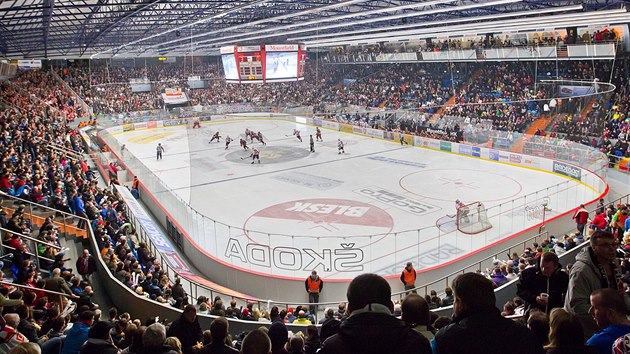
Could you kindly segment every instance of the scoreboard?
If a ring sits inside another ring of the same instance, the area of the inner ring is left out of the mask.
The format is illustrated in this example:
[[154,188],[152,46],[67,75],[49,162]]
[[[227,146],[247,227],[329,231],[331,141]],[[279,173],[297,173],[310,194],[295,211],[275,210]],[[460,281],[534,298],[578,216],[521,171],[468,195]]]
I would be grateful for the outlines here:
[[223,47],[220,49],[226,81],[233,83],[259,83],[303,80],[304,74],[304,68],[306,61],[306,49],[303,45],[295,44],[284,44],[278,45],[236,46]]
[[263,82],[263,52],[260,48],[260,46],[247,46],[245,47],[237,47],[235,54],[241,80],[246,81],[250,81]]

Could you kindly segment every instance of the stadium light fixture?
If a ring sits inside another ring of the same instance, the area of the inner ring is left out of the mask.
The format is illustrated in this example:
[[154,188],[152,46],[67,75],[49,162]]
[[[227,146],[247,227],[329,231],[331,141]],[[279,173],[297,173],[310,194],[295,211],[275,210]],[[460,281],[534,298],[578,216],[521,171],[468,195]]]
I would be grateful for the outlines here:
[[258,0],[253,2],[228,9],[219,13],[202,19],[189,24],[178,26],[161,32],[157,34],[151,35],[122,45],[115,48],[108,49],[94,54],[90,56],[90,59],[101,54],[116,50],[121,49],[127,46],[143,42],[150,39],[154,38],[189,27],[191,27],[198,24],[207,22],[230,14],[231,13],[251,7],[260,5],[268,2],[271,0]]
[[[350,0],[346,1],[310,9],[288,14],[276,16],[270,18],[262,19],[228,27],[216,30],[208,31],[181,39],[176,39],[150,46],[151,47],[157,47],[166,44],[170,44],[205,36],[218,33],[235,30],[240,28],[253,26],[269,22],[274,22],[286,19],[329,10],[341,7],[349,6],[368,1],[370,0]],[[221,13],[219,17],[224,17]],[[188,43],[182,45],[187,45]]]
[[[382,42],[386,42],[403,40],[418,40],[430,38],[445,37],[468,35],[482,35],[490,31],[475,32],[468,29],[462,30],[447,30],[440,32],[436,32],[406,36],[395,36],[383,38],[372,39],[346,40],[332,40],[327,42],[317,43],[304,43],[309,47],[314,48],[347,45],[372,44]],[[498,33],[520,31],[542,31],[550,29],[566,28],[568,26],[573,26],[576,22],[573,20],[565,20],[567,21],[545,22],[532,23],[517,25],[506,24],[502,26],[494,27],[492,31]],[[611,16],[595,19],[584,20],[580,22],[580,27],[595,25],[603,25],[610,26],[614,24],[625,23],[630,22],[630,13],[625,15]]]
[[287,38],[288,41],[293,41],[300,42],[306,40],[337,36],[341,34],[345,34],[349,35],[354,34],[365,34],[368,32],[378,32],[388,30],[394,30],[415,27],[427,27],[437,25],[458,23],[482,21],[486,20],[526,16],[559,12],[578,11],[583,9],[583,5],[571,5],[573,6],[557,7],[537,10],[497,14],[482,16],[461,18],[439,21],[419,23],[415,23],[407,25],[399,25],[382,28],[367,28],[362,30],[348,31],[298,37]]
[[[431,15],[442,13],[466,10],[492,6],[496,6],[515,3],[524,1],[522,0],[495,0],[489,2],[458,5],[453,7],[425,10],[361,20],[346,22],[313,28],[312,25],[348,18],[352,15],[352,17],[364,16],[365,12],[320,19],[271,28],[240,34],[224,36],[210,39],[197,41],[196,44],[206,43],[218,41],[225,41],[221,43],[230,43],[234,41],[233,38],[244,36],[248,37],[237,39],[240,41],[246,41],[266,38],[289,34],[315,31],[320,30],[350,26],[359,24],[363,24],[393,20],[403,18]],[[272,31],[282,31],[284,32],[257,36],[249,36],[253,34],[263,33]],[[295,27],[305,27],[309,28],[285,31]],[[429,2],[425,3],[418,3],[428,7]],[[393,7],[388,9],[393,12],[396,7]],[[182,44],[178,46],[189,45],[187,44]],[[162,43],[164,44],[173,43],[171,42]],[[232,40],[225,42],[226,39]],[[201,36],[206,34],[196,35]]]
[[[532,25],[537,28],[543,23],[549,23],[553,25],[559,20],[565,20],[570,19],[574,22],[568,25],[573,25],[578,21],[582,22],[586,20],[601,18],[608,19],[613,15],[627,14],[624,8],[615,10],[595,11],[584,13],[577,13],[547,16],[542,16],[517,19],[468,24],[453,26],[433,27],[408,31],[387,32],[362,36],[341,37],[310,41],[305,41],[306,45],[311,47],[319,43],[337,42],[346,41],[354,41],[362,39],[367,39],[371,43],[387,41],[391,38],[406,40],[413,39],[419,35],[441,31],[447,28],[451,31],[457,29],[461,30],[465,35],[485,27],[485,32],[491,32],[495,27],[503,25],[525,24]],[[225,41],[202,46],[197,46],[196,49],[200,49],[218,46],[231,43]],[[402,37],[401,33],[408,34]]]
[[373,34],[350,36],[341,36],[319,40],[305,41],[305,43],[314,44],[325,42],[336,39],[339,40],[351,40],[368,39],[375,40],[392,36],[399,36],[421,34],[429,33],[441,30],[447,28],[450,30],[477,30],[484,29],[491,33],[492,27],[508,24],[512,25],[523,24],[538,25],[549,22],[570,20],[579,21],[600,18],[608,18],[615,15],[628,14],[624,9],[597,11],[585,13],[571,14],[565,14],[549,16],[541,16],[517,19],[506,20],[485,22],[481,22],[451,26],[430,27],[428,28],[403,31],[386,32]]
[[[368,11],[352,13],[333,17],[327,17],[317,20],[290,24],[279,27],[266,28],[239,34],[223,36],[221,39],[233,38],[247,35],[264,33],[297,27],[301,27],[326,21],[333,19],[338,20],[386,12],[391,12],[419,7],[431,6],[446,3],[450,3],[458,0],[434,0],[425,2],[406,5],[395,6],[382,9],[377,9]],[[302,11],[298,12],[255,21],[248,23],[200,33],[193,35],[192,39],[206,36],[213,34],[229,31],[244,27],[248,27],[268,22],[277,21],[324,11],[339,7],[353,5],[358,2],[362,2],[367,0],[353,0]],[[185,39],[175,39],[167,42],[153,45],[152,47],[158,47],[167,44],[177,43]],[[188,43],[178,45],[181,46],[189,45]],[[200,41],[197,43],[202,43],[206,41]],[[189,36],[187,40],[191,39]]]

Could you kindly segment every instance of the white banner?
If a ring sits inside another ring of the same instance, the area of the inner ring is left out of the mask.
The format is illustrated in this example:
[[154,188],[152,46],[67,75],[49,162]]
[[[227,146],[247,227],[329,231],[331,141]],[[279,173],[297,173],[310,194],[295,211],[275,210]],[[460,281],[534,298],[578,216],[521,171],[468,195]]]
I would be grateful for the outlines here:
[[165,104],[169,104],[171,105],[176,104],[180,104],[188,102],[188,99],[185,93],[182,92],[181,89],[177,88],[166,88],[164,93],[162,93],[162,97],[165,103]]

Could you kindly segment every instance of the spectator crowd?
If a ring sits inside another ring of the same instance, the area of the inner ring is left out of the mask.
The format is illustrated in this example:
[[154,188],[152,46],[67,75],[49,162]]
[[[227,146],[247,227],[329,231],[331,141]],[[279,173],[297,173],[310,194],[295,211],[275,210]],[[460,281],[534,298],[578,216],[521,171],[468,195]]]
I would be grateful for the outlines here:
[[[103,186],[81,155],[85,150],[78,132],[67,123],[82,114],[69,91],[55,81],[48,71],[22,71],[13,81],[2,83],[0,122],[2,129],[0,136],[0,192],[54,210],[40,226],[31,224],[24,205],[0,211],[0,221],[5,231],[3,244],[11,255],[4,267],[7,281],[0,286],[0,351],[12,353],[231,353],[314,353],[319,349],[321,353],[543,353],[606,353],[625,349],[630,326],[625,316],[630,306],[626,283],[630,282],[628,206],[600,205],[586,232],[546,240],[503,260],[496,260],[490,270],[460,275],[439,296],[436,290],[422,296],[411,292],[399,303],[392,303],[390,285],[380,276],[368,273],[357,277],[349,285],[346,302],[325,311],[322,320],[304,304],[291,308],[261,308],[252,303],[242,306],[235,300],[200,297],[193,300],[177,278],[171,279],[145,243],[140,240],[127,215],[124,203],[111,186]],[[421,70],[414,66],[391,65],[375,72],[371,68],[329,69],[320,81],[309,77],[306,82],[265,86],[236,86],[213,81],[211,89],[187,90],[194,103],[219,104],[250,100],[273,103],[294,102],[310,106],[324,102],[374,108],[413,108],[433,113],[450,98],[461,104],[440,114],[451,116],[466,116],[473,125],[489,119],[495,129],[521,131],[543,110],[535,99],[547,99],[551,93],[544,90],[531,92],[532,74],[516,64],[500,64],[491,71],[487,66],[476,67],[464,86],[453,87],[455,80],[445,83],[441,65]],[[144,96],[130,93],[128,83],[112,84],[143,76],[164,86],[181,80],[177,67],[96,70],[90,74],[79,68],[65,69],[61,76],[91,105],[104,114],[128,109],[152,109],[160,106],[153,92]],[[111,273],[139,296],[180,309],[181,316],[166,326],[153,318],[140,320],[111,308],[105,316],[94,299],[93,274],[96,270],[95,258],[100,256]],[[98,256],[92,256],[87,248],[71,264],[59,239],[62,233],[56,220],[73,214],[78,229],[90,227],[96,238]],[[594,102],[591,126],[603,123],[610,135],[603,138],[616,139],[627,150],[626,102],[619,94],[609,120],[603,102]],[[493,290],[519,278],[517,298],[498,310]],[[381,120],[372,115],[329,112],[329,117],[369,125]],[[259,321],[261,329],[235,335],[229,331],[229,320]],[[434,127],[426,115],[423,120],[389,128],[421,134],[419,127]],[[561,266],[558,256],[578,246],[582,247],[573,266]],[[453,318],[435,316],[430,310],[453,305]],[[338,85],[335,72],[360,78],[349,85]],[[217,316],[208,329],[200,327],[198,314]],[[216,68],[210,65],[198,69],[208,77],[218,77]],[[289,335],[288,324],[306,324],[303,332]],[[522,308],[523,324],[509,318]],[[449,121],[445,128],[459,130],[459,121]],[[576,76],[588,69],[576,63]],[[33,258],[35,252],[44,258],[37,265]],[[39,240],[35,247],[30,246],[27,237]]]

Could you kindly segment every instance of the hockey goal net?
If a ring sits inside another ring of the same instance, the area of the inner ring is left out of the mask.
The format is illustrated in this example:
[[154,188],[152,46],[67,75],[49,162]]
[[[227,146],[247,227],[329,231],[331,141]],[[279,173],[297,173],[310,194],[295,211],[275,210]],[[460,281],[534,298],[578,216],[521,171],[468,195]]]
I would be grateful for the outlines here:
[[474,203],[466,204],[457,208],[456,221],[457,229],[461,232],[467,234],[476,234],[492,228],[492,224],[488,221],[487,212],[482,202],[474,202]]

